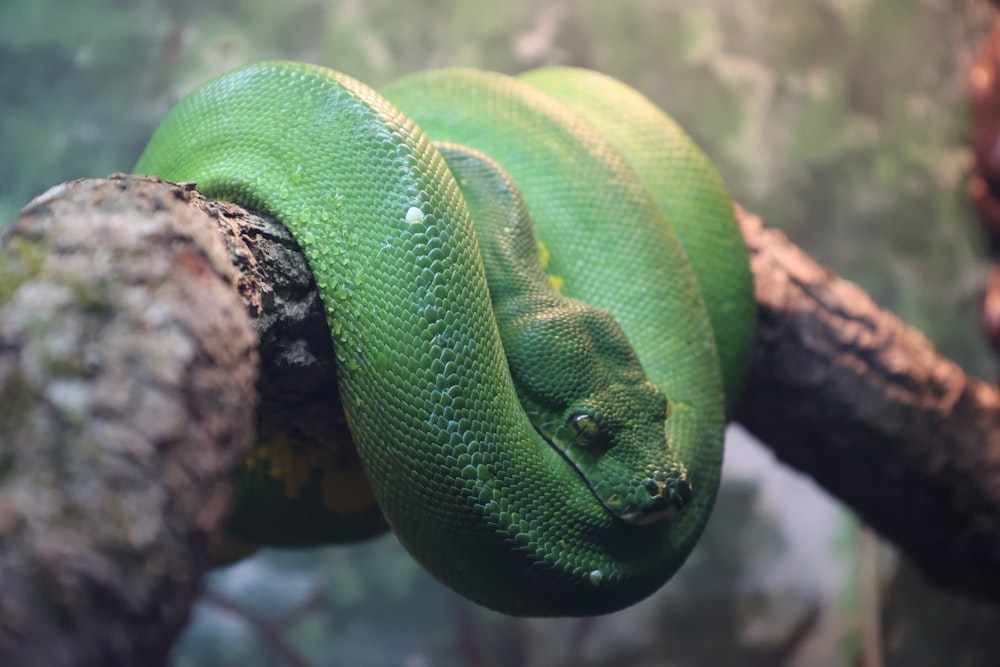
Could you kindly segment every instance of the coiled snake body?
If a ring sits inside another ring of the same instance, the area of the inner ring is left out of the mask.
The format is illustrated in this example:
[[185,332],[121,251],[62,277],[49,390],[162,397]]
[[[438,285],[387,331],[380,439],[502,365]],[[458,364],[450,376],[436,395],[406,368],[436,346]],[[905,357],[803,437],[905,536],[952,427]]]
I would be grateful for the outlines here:
[[[755,309],[745,249],[721,180],[688,137],[639,93],[608,77],[578,69],[542,69],[518,78],[467,69],[422,72],[397,81],[379,93],[338,72],[299,63],[271,62],[241,68],[210,81],[181,101],[162,121],[135,170],[197,183],[203,193],[272,214],[293,232],[313,271],[333,335],[343,408],[379,508],[403,544],[435,576],[476,602],[515,615],[579,615],[605,613],[633,603],[657,589],[682,564],[706,524],[718,483],[726,409],[735,403],[748,362]],[[337,508],[314,510],[324,539],[336,534]],[[275,538],[280,543],[310,543],[310,534]]]

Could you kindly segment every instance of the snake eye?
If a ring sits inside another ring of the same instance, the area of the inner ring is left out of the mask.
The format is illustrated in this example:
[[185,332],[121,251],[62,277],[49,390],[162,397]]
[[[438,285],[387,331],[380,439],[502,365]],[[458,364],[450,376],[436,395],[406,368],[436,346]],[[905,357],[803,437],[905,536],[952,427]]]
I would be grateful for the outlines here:
[[577,436],[582,444],[588,444],[597,438],[601,429],[596,419],[591,415],[584,413],[574,413],[569,416],[567,422],[569,427],[573,434]]

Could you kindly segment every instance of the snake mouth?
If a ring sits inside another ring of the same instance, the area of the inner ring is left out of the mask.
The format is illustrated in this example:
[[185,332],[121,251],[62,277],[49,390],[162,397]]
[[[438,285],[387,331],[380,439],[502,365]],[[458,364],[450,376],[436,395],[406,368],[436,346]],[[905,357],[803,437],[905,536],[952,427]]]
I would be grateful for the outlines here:
[[693,497],[693,493],[685,474],[681,470],[674,468],[667,473],[654,475],[644,480],[641,484],[650,497],[648,503],[640,507],[631,507],[616,514],[621,520],[634,525],[647,525],[666,520],[670,520],[677,516],[683,509],[689,505]]
[[665,473],[656,473],[645,477],[639,484],[648,494],[648,498],[641,504],[625,502],[618,494],[613,493],[606,497],[593,484],[586,473],[565,448],[561,447],[537,427],[535,430],[546,443],[559,454],[576,473],[594,497],[611,516],[618,520],[631,525],[643,526],[674,518],[689,504],[693,496],[690,485],[683,470],[674,467]]
[[662,510],[656,511],[647,511],[639,509],[634,511],[616,515],[620,519],[625,522],[634,525],[649,525],[675,516],[679,510],[674,507],[667,507]]
[[614,517],[621,519],[618,513],[613,510],[605,501],[591,483],[584,472],[563,447],[560,446],[542,430],[535,426],[535,429],[538,434],[555,452],[559,454],[572,470],[576,473],[587,488],[599,503]]

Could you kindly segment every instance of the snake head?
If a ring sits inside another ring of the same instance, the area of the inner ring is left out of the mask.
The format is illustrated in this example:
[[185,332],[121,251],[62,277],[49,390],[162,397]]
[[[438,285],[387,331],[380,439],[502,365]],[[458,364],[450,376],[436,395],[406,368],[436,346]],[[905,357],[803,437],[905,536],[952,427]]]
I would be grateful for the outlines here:
[[519,318],[516,338],[509,332],[504,339],[519,398],[536,430],[566,460],[608,512],[624,522],[643,525],[673,517],[691,502],[692,492],[685,469],[669,445],[665,428],[670,404],[662,391],[647,379],[640,362],[616,320],[604,310],[564,298]]
[[554,429],[542,429],[543,436],[573,466],[608,512],[626,523],[644,525],[671,519],[690,503],[693,496],[685,468],[671,453],[665,434],[665,420],[669,411],[667,399],[655,384],[644,382],[613,382],[567,408],[563,425]]

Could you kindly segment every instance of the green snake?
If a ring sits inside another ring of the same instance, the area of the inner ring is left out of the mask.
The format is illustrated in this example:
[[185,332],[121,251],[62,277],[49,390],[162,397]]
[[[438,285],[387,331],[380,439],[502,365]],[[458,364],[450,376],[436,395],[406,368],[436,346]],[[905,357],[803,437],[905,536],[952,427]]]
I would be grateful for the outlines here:
[[[755,316],[747,254],[725,188],[703,154],[675,123],[638,92],[611,77],[572,68],[542,69],[517,77],[468,69],[429,71],[406,76],[377,92],[344,74],[312,65],[270,61],[237,69],[206,83],[179,102],[159,125],[134,171],[197,184],[201,193],[273,215],[291,231],[310,264],[327,316],[336,355],[340,401],[375,501],[353,511],[381,513],[406,548],[431,574],[476,603],[517,615],[592,615],[618,610],[655,592],[680,566],[704,529],[719,483],[726,415],[736,403],[749,360]],[[288,482],[297,443],[262,435],[250,467],[276,484],[249,486],[242,492],[297,516],[294,535],[244,530],[252,538],[279,544],[308,544],[338,537],[336,494],[296,492],[320,480],[319,464],[306,470],[299,486]]]

